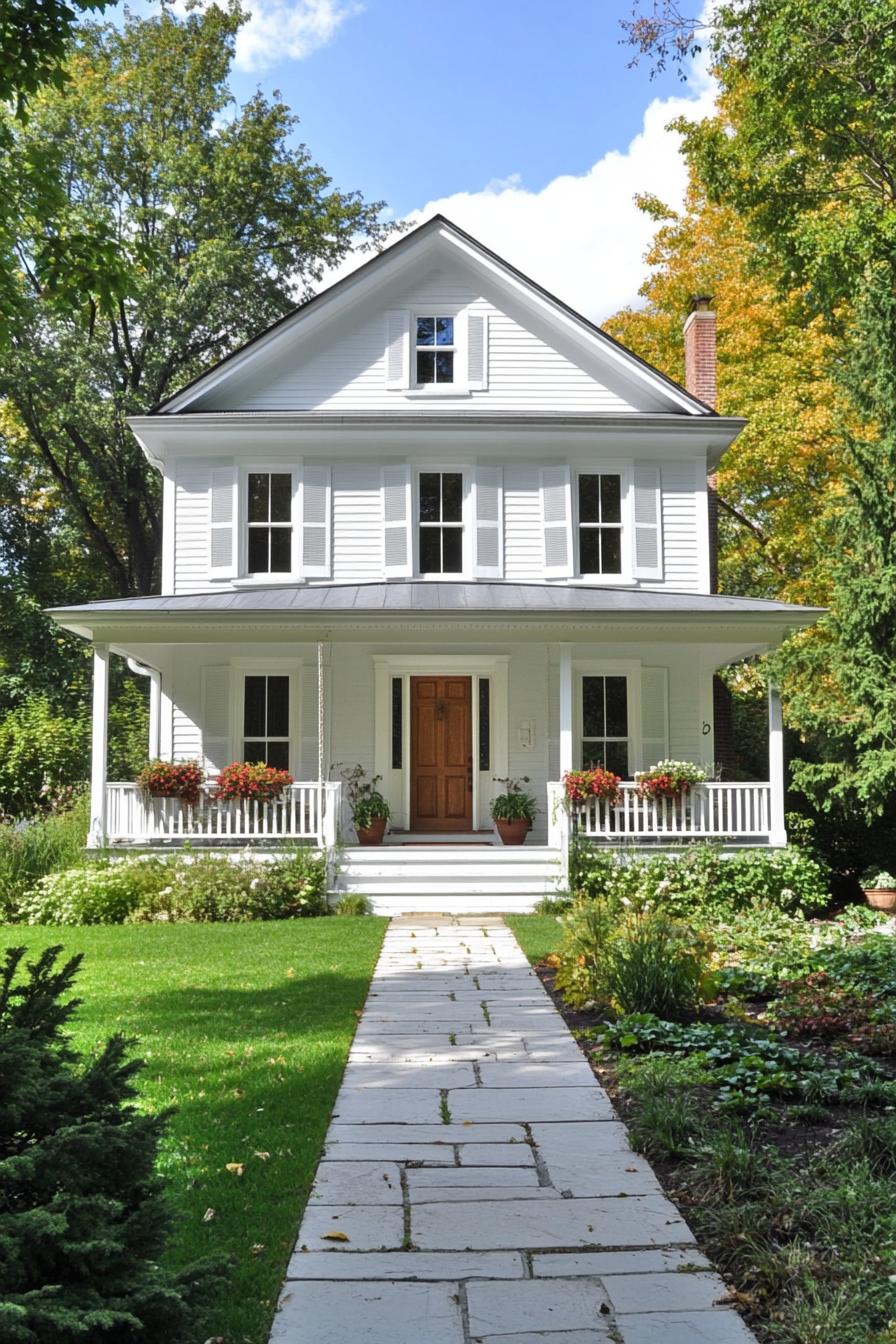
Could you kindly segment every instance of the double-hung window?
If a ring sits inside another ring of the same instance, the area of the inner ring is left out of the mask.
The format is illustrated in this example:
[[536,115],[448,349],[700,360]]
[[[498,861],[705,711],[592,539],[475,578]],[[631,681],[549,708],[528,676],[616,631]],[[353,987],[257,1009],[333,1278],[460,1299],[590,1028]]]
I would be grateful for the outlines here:
[[265,675],[246,675],[244,681],[243,728],[243,759],[252,763],[261,762],[280,769],[290,769],[290,677],[286,675]]
[[459,472],[422,472],[419,478],[419,514],[418,529],[419,569],[422,574],[460,574],[463,570],[463,474]]
[[578,534],[579,572],[583,575],[622,574],[622,522],[621,479],[618,474],[583,474],[578,475]]
[[249,574],[287,574],[293,571],[293,535],[292,512],[293,485],[291,472],[249,472],[248,477],[247,500],[247,568]]
[[601,766],[624,778],[629,778],[630,748],[628,690],[627,677],[617,675],[584,675],[582,679],[582,721],[581,760],[583,769]]
[[416,385],[449,384],[454,383],[455,341],[455,319],[450,316],[417,316],[414,323],[415,335]]

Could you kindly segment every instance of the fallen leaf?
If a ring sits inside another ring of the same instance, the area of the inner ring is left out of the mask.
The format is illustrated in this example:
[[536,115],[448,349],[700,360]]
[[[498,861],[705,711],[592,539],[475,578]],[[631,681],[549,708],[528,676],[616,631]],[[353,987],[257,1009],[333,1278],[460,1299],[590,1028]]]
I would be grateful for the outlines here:
[[320,1239],[343,1242],[348,1242],[350,1239],[347,1234],[339,1230],[335,1230],[322,1235]]
[[250,1251],[252,1255],[256,1256],[261,1254],[265,1249],[265,1245],[260,1243],[256,1243],[251,1246]]
[[213,1220],[216,1216],[216,1211],[212,1208],[208,1208],[204,1213],[202,1221],[205,1222],[209,1222]]
[[233,1163],[228,1163],[224,1166],[226,1170],[241,1177],[244,1173],[244,1164],[235,1162]]
[[295,977],[295,970],[291,967],[286,970],[286,977],[291,979]]
[[270,1157],[270,1153],[265,1151],[255,1151],[253,1155],[263,1161],[267,1161]]

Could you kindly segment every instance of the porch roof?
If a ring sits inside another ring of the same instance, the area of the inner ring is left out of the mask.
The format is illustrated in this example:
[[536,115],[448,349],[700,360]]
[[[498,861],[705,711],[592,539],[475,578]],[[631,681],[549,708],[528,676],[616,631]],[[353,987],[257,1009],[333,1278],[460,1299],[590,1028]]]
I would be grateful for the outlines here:
[[726,595],[572,584],[492,582],[396,581],[353,584],[285,584],[192,594],[132,597],[50,609],[50,613],[60,624],[89,636],[92,626],[121,621],[130,626],[149,619],[175,623],[205,617],[218,623],[258,618],[322,617],[327,620],[415,617],[484,616],[579,620],[590,616],[613,620],[634,621],[673,619],[768,623],[780,630],[801,628],[815,622],[825,611],[821,608]]

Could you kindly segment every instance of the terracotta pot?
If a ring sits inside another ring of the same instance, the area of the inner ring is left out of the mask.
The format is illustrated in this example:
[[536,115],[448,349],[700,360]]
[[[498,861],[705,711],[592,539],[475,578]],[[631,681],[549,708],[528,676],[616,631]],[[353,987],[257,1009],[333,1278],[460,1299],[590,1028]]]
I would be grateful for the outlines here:
[[532,824],[526,817],[513,820],[496,819],[496,826],[503,845],[522,845],[525,841]]
[[365,828],[356,827],[357,835],[359,844],[363,846],[378,845],[382,843],[386,829],[387,817],[375,817],[369,827]]
[[865,898],[869,906],[874,909],[887,912],[896,911],[896,888],[875,888],[871,889],[864,889]]

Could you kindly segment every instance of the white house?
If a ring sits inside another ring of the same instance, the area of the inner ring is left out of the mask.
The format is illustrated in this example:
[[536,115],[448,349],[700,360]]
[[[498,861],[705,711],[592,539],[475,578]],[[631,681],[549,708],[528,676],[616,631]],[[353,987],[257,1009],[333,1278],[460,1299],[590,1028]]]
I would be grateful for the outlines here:
[[[57,609],[55,619],[93,642],[95,657],[91,843],[117,846],[251,843],[267,847],[284,834],[339,846],[339,886],[381,895],[381,908],[419,908],[421,893],[446,908],[521,908],[562,881],[565,812],[556,803],[564,770],[603,761],[624,778],[668,755],[714,767],[717,754],[714,673],[728,663],[769,649],[819,616],[816,609],[714,594],[710,474],[744,423],[712,411],[714,360],[714,318],[703,306],[687,321],[690,392],[672,382],[451,223],[437,216],[246,344],[131,427],[164,482],[162,594]],[[205,801],[195,809],[145,800],[132,782],[106,781],[107,662],[112,653],[151,677],[150,756],[203,760],[210,773],[237,758],[288,767],[298,782],[283,803],[255,810]],[[768,778],[746,783],[722,779],[694,789],[686,806],[640,802],[630,781],[616,807],[592,806],[582,828],[609,844],[657,844],[713,835],[729,844],[785,844],[780,708],[771,693]],[[342,805],[335,763],[357,763],[382,778],[393,816],[385,848],[360,850]],[[527,844],[517,851],[496,846],[488,806],[503,776],[527,777],[541,809]]]

